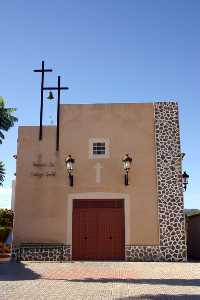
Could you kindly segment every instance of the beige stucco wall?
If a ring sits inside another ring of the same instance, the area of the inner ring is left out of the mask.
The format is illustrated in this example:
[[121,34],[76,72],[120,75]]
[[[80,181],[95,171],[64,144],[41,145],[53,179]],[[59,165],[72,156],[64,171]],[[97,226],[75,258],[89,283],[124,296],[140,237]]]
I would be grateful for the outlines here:
[[[69,217],[69,201],[72,194],[91,195],[96,193],[99,195],[126,194],[129,200],[128,210],[129,214],[127,227],[129,232],[126,243],[133,245],[159,245],[159,226],[157,204],[157,195],[155,159],[154,122],[154,108],[152,103],[144,104],[132,104],[109,104],[87,105],[61,105],[60,150],[57,154],[55,148],[56,130],[55,126],[44,126],[43,141],[38,141],[38,127],[19,127],[16,191],[15,215],[14,230],[14,244],[16,245],[22,242],[49,242],[68,243],[71,230],[67,221]],[[89,159],[89,142],[90,138],[102,138],[109,139],[109,149],[110,155],[108,159]],[[64,160],[69,153],[75,158],[74,187],[69,187]],[[129,153],[133,158],[133,162],[129,177],[129,186],[124,185],[122,162],[121,160],[125,153]],[[98,161],[102,165],[100,183],[96,183],[96,171],[95,166]],[[43,166],[33,166],[38,160],[44,164]],[[54,172],[56,176],[49,176]]]

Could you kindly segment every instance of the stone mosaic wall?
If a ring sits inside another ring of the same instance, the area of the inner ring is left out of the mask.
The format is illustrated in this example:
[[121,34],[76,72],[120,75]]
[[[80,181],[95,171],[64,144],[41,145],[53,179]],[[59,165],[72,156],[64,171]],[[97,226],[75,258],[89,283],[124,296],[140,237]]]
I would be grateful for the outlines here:
[[178,105],[174,102],[159,102],[154,104],[155,118],[155,132],[156,154],[157,179],[158,191],[158,209],[160,225],[160,246],[138,246],[126,245],[126,260],[135,261],[184,261],[187,259],[186,254],[185,226],[185,221],[183,211],[183,197],[182,178],[181,161],[180,157],[181,153],[180,146],[179,123],[178,116]]
[[13,247],[12,252],[12,256],[18,261],[67,261],[71,260],[71,246],[69,245],[62,245],[42,244],[28,244],[26,245],[22,245],[19,247]]

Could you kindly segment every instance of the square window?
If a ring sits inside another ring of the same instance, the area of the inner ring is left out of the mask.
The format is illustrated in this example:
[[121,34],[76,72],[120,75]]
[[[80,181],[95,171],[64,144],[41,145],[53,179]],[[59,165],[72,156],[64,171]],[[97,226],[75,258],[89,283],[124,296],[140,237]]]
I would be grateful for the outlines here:
[[109,158],[109,143],[110,143],[108,138],[90,138],[89,141],[89,158],[92,159],[105,159]]

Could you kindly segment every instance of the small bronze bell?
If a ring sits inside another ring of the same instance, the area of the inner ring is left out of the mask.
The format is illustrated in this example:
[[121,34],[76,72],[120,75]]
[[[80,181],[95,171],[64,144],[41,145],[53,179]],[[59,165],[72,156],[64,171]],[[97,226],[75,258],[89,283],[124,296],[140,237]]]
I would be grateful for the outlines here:
[[54,99],[53,93],[50,91],[49,90],[49,94],[47,98],[47,99],[52,100]]

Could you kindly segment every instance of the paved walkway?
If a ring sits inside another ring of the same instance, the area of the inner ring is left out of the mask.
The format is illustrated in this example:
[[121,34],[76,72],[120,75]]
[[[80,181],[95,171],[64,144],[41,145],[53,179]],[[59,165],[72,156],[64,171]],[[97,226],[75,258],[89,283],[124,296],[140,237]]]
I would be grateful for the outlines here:
[[134,299],[200,299],[200,263],[154,263],[150,262],[146,263],[114,262],[82,262],[52,263],[28,262],[24,263],[6,262],[0,262],[0,299],[5,300],[26,299],[30,300],[53,299],[95,300],[104,299],[119,299],[123,300]]

